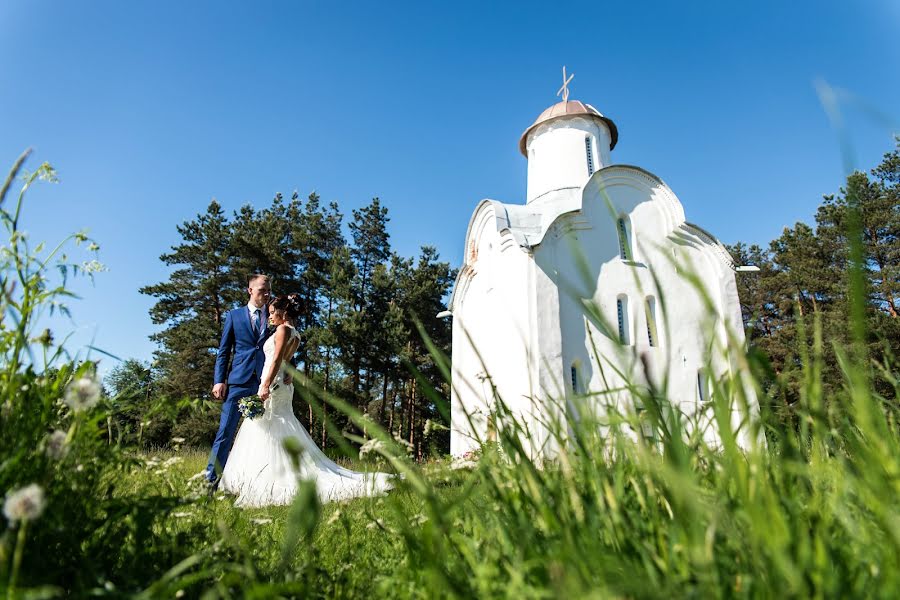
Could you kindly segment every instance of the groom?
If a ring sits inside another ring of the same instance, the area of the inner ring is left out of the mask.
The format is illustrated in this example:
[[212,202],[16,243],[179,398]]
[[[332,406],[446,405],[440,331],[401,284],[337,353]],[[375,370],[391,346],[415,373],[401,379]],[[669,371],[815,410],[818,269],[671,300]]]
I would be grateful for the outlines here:
[[241,399],[256,394],[258,390],[264,361],[263,345],[269,335],[267,326],[268,320],[267,304],[271,291],[267,275],[255,274],[250,277],[248,285],[249,300],[247,305],[230,311],[226,315],[219,348],[215,364],[213,396],[223,403],[219,426],[212,448],[206,473],[207,480],[213,488],[217,485],[231,449],[239,420],[238,404]]

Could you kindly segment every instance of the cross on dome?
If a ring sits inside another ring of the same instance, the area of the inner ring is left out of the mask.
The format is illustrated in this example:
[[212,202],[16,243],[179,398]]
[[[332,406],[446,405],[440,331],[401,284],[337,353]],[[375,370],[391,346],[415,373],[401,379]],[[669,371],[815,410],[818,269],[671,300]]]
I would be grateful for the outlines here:
[[558,96],[562,95],[562,102],[568,102],[569,93],[568,86],[574,76],[574,74],[569,75],[567,79],[566,72],[566,68],[564,65],[562,69],[563,79],[563,84],[556,94]]

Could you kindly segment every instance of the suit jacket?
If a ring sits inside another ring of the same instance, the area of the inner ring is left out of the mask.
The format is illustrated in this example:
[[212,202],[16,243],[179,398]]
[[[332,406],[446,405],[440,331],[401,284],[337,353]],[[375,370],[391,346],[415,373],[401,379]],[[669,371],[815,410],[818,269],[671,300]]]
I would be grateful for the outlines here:
[[252,381],[259,382],[265,358],[262,349],[264,343],[270,334],[267,327],[268,319],[267,307],[263,307],[260,322],[260,330],[258,334],[253,333],[249,309],[245,306],[229,311],[226,316],[215,364],[214,383],[227,383],[231,385],[241,385]]

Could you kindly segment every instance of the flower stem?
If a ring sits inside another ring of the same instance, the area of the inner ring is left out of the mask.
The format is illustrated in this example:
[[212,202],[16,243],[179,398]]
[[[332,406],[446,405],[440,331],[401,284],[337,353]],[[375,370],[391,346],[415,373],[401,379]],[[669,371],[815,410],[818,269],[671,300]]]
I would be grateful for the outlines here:
[[28,523],[28,519],[23,519],[20,524],[17,537],[16,546],[14,551],[12,569],[7,590],[7,599],[12,600],[15,596],[15,590],[22,559],[26,537],[26,532]]

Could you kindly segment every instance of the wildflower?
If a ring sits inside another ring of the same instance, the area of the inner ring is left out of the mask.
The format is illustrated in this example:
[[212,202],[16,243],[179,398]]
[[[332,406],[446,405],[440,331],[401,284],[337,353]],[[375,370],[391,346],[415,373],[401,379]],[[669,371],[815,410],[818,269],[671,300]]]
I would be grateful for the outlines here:
[[82,262],[81,268],[85,273],[90,274],[92,273],[106,271],[107,269],[104,265],[95,259],[90,260]]
[[384,529],[384,523],[382,519],[375,519],[377,520],[371,522],[366,525],[366,529],[372,529],[379,528]]
[[263,525],[267,524],[272,523],[272,519],[268,518],[252,518],[251,522],[256,525]]
[[364,458],[368,454],[371,452],[380,453],[384,452],[384,444],[380,440],[373,438],[366,442],[360,447],[359,454],[360,459]]
[[411,453],[414,449],[413,444],[399,436],[400,435],[395,435],[394,438],[399,445],[404,446],[407,453]]
[[173,456],[166,460],[162,463],[162,467],[164,470],[182,461],[182,457],[178,456]]
[[450,468],[454,470],[465,469],[474,469],[478,464],[476,460],[474,460],[474,453],[467,452],[461,456],[454,459],[451,463]]
[[330,525],[336,522],[337,522],[341,515],[341,514],[340,510],[336,510],[330,517],[326,523],[326,525]]
[[45,507],[45,498],[43,489],[38,484],[31,484],[27,486],[11,492],[7,494],[3,510],[5,516],[11,522],[34,520],[41,515]]
[[44,441],[44,450],[47,456],[54,460],[60,460],[64,458],[68,452],[67,434],[60,430],[56,430],[47,435]]
[[201,471],[191,476],[188,480],[188,482],[191,482],[196,481],[202,478],[205,478],[206,474],[206,471]]
[[178,518],[184,518],[192,516],[194,514],[191,512],[175,512],[171,514],[173,515],[171,516]]
[[64,401],[74,412],[80,412],[91,408],[96,405],[100,397],[100,386],[94,379],[87,377],[83,377],[69,384],[67,389]]
[[425,426],[423,430],[425,437],[427,437],[432,434],[447,428],[446,426],[430,419],[425,419]]
[[91,252],[99,251],[100,248],[99,245],[94,242],[91,242],[88,247],[88,251],[93,251]]
[[52,346],[53,340],[53,334],[49,328],[45,328],[41,333],[41,334],[31,339],[32,342],[38,343],[46,347]]
[[410,523],[413,525],[421,525],[428,521],[428,517],[421,513],[419,513],[411,518]]
[[186,442],[185,438],[181,437],[173,437],[171,441],[173,445],[180,445]]

